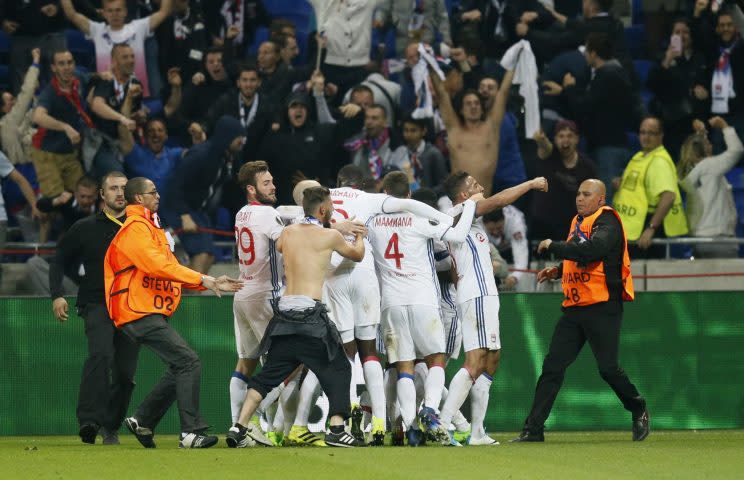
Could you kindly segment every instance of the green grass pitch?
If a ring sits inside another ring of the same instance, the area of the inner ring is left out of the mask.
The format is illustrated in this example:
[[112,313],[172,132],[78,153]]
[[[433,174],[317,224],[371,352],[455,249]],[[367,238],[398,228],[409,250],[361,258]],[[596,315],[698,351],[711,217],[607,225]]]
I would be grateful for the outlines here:
[[416,448],[396,447],[346,449],[298,447],[227,449],[223,434],[217,446],[207,450],[182,450],[177,448],[177,436],[156,436],[158,449],[144,450],[130,434],[122,432],[120,446],[82,445],[77,437],[61,436],[35,437],[0,437],[0,473],[3,479],[119,479],[189,479],[193,478],[214,479],[307,479],[330,478],[362,480],[415,479],[599,479],[674,479],[691,478],[712,480],[744,478],[744,431],[654,431],[645,442],[630,442],[630,432],[581,432],[547,433],[545,444],[508,444],[515,433],[494,434],[501,446],[453,448],[434,446]]

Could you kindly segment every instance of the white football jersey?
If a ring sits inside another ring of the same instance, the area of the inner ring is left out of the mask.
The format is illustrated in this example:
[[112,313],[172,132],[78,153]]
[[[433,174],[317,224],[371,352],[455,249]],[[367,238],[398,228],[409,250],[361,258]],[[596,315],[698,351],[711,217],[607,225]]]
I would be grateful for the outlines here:
[[282,232],[284,225],[279,213],[273,207],[256,203],[252,203],[245,206],[237,213],[235,223],[235,233],[237,246],[240,278],[244,283],[243,288],[235,294],[235,300],[253,299],[257,297],[271,298],[278,295],[282,285],[283,268],[281,255],[276,249],[275,243]]
[[[457,271],[458,279],[456,288],[457,294],[457,303],[462,304],[468,300],[483,296],[498,295],[490,254],[490,242],[482,218],[476,218],[473,222],[465,242],[458,244],[450,242],[450,251]],[[464,207],[460,204],[450,209],[447,213],[453,216],[459,215]]]
[[[384,201],[389,196],[385,194],[374,194],[348,187],[344,187],[329,190],[334,208],[332,223],[343,221],[352,218],[356,221],[365,224],[372,217],[383,212],[382,208]],[[330,266],[331,270],[351,268],[358,266],[369,269],[374,271],[374,262],[369,241],[365,238],[365,255],[363,260],[358,263],[344,258],[334,252],[331,259]],[[348,240],[353,241],[353,237]]]
[[379,214],[367,222],[368,234],[380,283],[383,310],[391,306],[410,305],[422,305],[439,306],[439,285],[436,275],[433,243],[434,239],[440,240],[451,227],[441,224],[434,224],[427,219],[407,213]]

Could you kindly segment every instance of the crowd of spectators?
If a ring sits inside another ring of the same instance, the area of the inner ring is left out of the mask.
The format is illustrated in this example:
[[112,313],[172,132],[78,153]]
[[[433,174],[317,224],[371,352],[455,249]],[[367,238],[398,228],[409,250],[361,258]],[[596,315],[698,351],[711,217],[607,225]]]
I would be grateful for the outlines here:
[[[151,178],[162,198],[162,220],[174,231],[195,269],[206,272],[216,258],[211,229],[232,230],[231,219],[244,202],[235,175],[244,162],[261,158],[270,164],[280,205],[292,203],[292,186],[308,177],[332,187],[338,169],[352,162],[368,172],[370,191],[389,170],[406,172],[414,190],[427,187],[443,197],[442,182],[467,159],[487,191],[498,191],[539,175],[549,178],[550,193],[534,198],[528,197],[486,221],[495,248],[519,268],[526,268],[529,257],[528,239],[563,238],[573,215],[575,190],[584,179],[597,177],[608,185],[607,203],[619,209],[637,256],[656,256],[651,239],[683,235],[733,237],[740,226],[727,172],[741,164],[744,119],[744,15],[738,0],[667,0],[635,2],[633,12],[629,0],[271,0],[0,0],[3,37],[9,45],[0,112],[0,174],[18,185],[3,183],[7,216],[0,214],[0,242],[4,242],[8,221],[21,223],[22,241],[57,241],[73,219],[93,210],[83,195],[111,170]],[[728,245],[696,249],[697,256],[736,256],[736,248]],[[634,46],[627,32],[641,28],[648,41]],[[504,276],[503,285],[515,288],[519,274]],[[626,28],[631,16],[643,25]],[[510,49],[523,42],[515,58]]]

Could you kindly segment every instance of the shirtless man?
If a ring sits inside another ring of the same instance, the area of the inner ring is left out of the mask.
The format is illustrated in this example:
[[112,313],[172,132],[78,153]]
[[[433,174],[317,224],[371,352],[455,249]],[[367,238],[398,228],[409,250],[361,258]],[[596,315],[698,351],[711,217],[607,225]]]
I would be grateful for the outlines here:
[[351,378],[351,368],[344,351],[340,335],[328,316],[327,308],[320,300],[332,253],[336,252],[345,258],[358,262],[363,259],[365,250],[363,240],[365,233],[357,233],[353,244],[347,242],[341,233],[327,228],[334,210],[329,190],[324,187],[311,187],[303,192],[303,208],[307,216],[301,223],[284,228],[277,242],[277,249],[283,256],[286,285],[285,294],[274,305],[274,316],[261,343],[259,354],[269,354],[260,374],[249,379],[246,397],[238,420],[227,433],[226,441],[230,449],[250,445],[257,426],[248,422],[263,398],[302,363],[315,373],[329,400],[330,431],[326,434],[325,443],[330,446],[345,447],[362,446],[362,442],[344,431],[344,421],[349,417],[350,407],[349,383]]
[[467,170],[484,188],[484,196],[490,196],[491,187],[498,160],[501,123],[504,117],[508,97],[514,74],[513,70],[508,70],[504,76],[492,107],[485,116],[481,98],[476,90],[465,90],[460,97],[462,102],[454,107],[449,94],[440,78],[435,73],[429,72],[438,100],[440,113],[446,128],[452,171]]

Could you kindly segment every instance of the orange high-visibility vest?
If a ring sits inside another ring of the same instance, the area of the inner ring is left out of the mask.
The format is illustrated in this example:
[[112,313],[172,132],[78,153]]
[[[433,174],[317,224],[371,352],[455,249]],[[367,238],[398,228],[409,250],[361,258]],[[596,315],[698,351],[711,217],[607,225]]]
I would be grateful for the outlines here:
[[202,290],[200,273],[180,265],[170,249],[170,245],[156,213],[152,212],[140,205],[131,205],[126,207],[127,219],[109,246],[104,259],[104,273],[106,303],[110,316],[118,327],[151,314],[173,315],[180,302],[183,288]]
[[[562,286],[565,299],[562,304],[565,307],[585,306],[607,301],[609,296],[604,269],[604,264],[602,260],[592,262],[582,267],[577,262],[569,260],[563,260]],[[633,283],[630,268],[630,263],[627,245],[627,241],[621,219],[615,210],[605,205],[599,209],[593,214],[584,218],[578,229],[581,233],[576,232],[576,225],[578,221],[578,215],[573,218],[568,237],[569,242],[576,234],[588,239],[591,237],[593,223],[603,212],[608,211],[613,213],[620,223],[623,236],[623,256],[621,274],[623,288],[622,297],[623,301],[632,301],[634,297]]]

